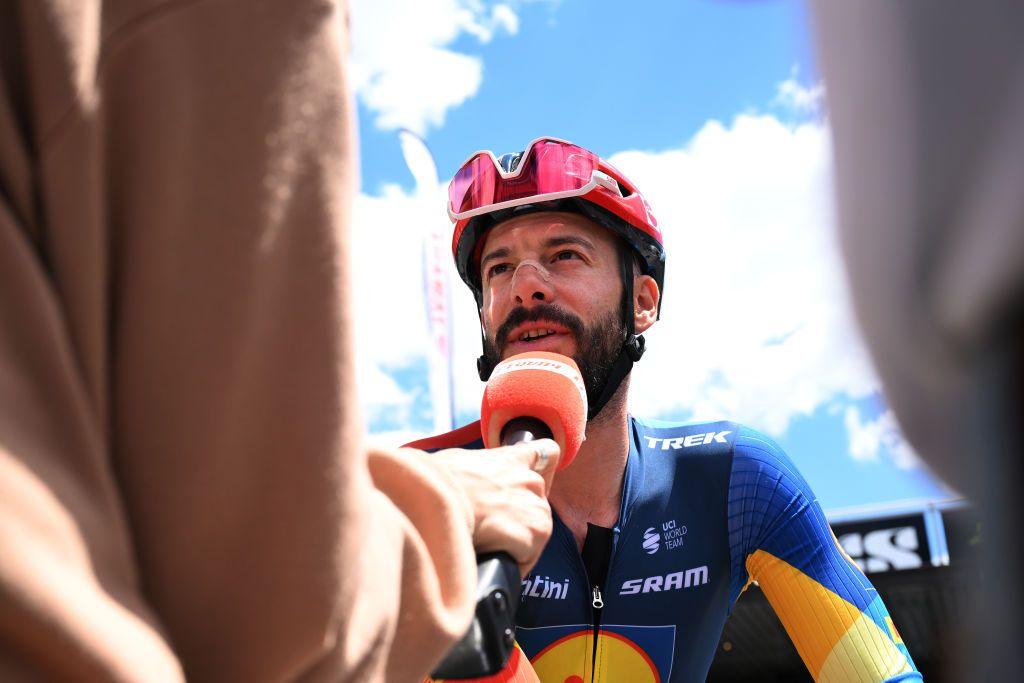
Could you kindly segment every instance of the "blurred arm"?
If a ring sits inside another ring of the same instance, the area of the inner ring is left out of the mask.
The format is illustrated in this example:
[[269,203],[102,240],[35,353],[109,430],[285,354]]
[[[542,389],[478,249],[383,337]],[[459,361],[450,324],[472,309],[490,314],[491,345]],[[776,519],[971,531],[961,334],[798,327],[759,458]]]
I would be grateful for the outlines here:
[[14,112],[0,134],[24,134],[25,177],[37,183],[24,203],[13,167],[3,166],[6,210],[1,216],[5,263],[0,382],[13,417],[0,419],[0,589],[0,660],[39,674],[65,665],[85,677],[159,680],[242,680],[417,680],[469,623],[475,580],[470,513],[457,486],[407,453],[364,452],[355,395],[347,224],[356,155],[343,70],[343,22],[331,1],[168,1],[21,5],[23,60],[28,88],[11,88]]

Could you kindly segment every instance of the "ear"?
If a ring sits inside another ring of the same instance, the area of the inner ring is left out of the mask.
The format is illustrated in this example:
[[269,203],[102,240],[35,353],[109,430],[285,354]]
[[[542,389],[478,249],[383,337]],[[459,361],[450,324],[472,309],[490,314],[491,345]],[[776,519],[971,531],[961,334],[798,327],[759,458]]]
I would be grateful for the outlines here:
[[647,275],[641,275],[634,278],[633,295],[633,303],[634,323],[636,334],[641,334],[650,328],[657,319],[658,306],[660,299],[660,294],[657,284],[653,278]]

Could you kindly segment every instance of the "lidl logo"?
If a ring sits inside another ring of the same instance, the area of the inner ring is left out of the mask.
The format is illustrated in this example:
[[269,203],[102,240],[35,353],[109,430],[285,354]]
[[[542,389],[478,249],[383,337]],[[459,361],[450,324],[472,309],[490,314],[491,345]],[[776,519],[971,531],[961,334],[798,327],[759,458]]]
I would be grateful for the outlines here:
[[[675,626],[627,626],[615,625],[601,626],[597,640],[597,657],[593,656],[594,630],[587,625],[558,627],[517,628],[517,639],[530,660],[538,678],[546,683],[588,683],[592,680],[619,681],[634,683],[660,683],[666,681],[671,671],[674,648]],[[593,669],[595,662],[598,669],[595,677]]]

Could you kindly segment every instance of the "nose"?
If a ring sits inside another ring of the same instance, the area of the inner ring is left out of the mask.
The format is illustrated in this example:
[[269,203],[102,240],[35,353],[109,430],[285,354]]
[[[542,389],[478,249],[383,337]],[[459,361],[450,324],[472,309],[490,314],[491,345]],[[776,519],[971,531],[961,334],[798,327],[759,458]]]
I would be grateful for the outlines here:
[[522,261],[517,266],[512,278],[511,291],[517,305],[529,306],[538,303],[548,303],[553,299],[554,291],[551,285],[551,277],[549,272],[538,262],[531,259]]

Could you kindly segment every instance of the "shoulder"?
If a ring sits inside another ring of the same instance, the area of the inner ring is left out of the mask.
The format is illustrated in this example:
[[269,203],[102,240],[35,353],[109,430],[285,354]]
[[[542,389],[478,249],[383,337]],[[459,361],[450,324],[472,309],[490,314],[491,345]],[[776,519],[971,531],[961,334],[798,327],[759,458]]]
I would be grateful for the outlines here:
[[[781,447],[769,437],[749,428],[742,428],[736,440],[730,480],[730,504],[741,517],[747,516],[751,520],[759,520],[758,525],[765,524],[756,538],[762,539],[772,531],[768,528],[774,525],[785,525],[790,518],[800,517],[809,509],[818,507],[816,496],[808,483]],[[820,510],[811,517],[820,514]]]
[[789,480],[801,488],[805,488],[806,484],[796,467],[780,445],[763,433],[738,424],[734,448],[734,472],[756,472],[763,477],[775,480]]
[[731,454],[733,463],[732,468],[734,473],[757,473],[759,479],[793,481],[798,488],[806,487],[796,468],[783,449],[772,439],[766,435],[737,422],[723,421],[691,423],[634,418],[633,423],[639,447],[647,453],[673,452],[679,455],[698,455]]
[[451,448],[481,449],[484,447],[481,433],[480,420],[446,433],[417,440],[404,445],[405,447],[414,448],[431,452]]

